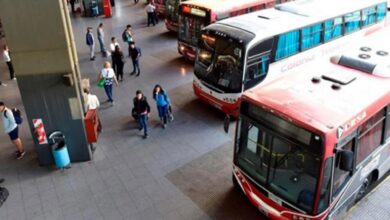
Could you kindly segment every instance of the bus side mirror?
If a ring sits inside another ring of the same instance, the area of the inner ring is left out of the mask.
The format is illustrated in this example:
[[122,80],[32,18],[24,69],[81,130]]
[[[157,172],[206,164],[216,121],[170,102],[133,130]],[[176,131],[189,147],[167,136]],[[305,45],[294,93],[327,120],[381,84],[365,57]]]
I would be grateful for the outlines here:
[[230,116],[227,114],[224,119],[224,129],[225,133],[228,133],[229,132],[230,120]]
[[340,152],[340,156],[341,158],[339,166],[341,170],[349,172],[350,171],[352,171],[353,167],[353,152],[348,150],[344,150]]

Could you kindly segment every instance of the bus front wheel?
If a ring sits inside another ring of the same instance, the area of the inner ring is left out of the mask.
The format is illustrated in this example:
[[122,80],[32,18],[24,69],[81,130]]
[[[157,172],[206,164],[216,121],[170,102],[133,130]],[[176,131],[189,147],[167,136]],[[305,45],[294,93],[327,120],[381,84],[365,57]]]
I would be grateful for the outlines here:
[[367,193],[368,192],[370,187],[372,183],[372,174],[368,175],[363,181],[361,187],[360,187],[355,200],[355,203],[359,202]]

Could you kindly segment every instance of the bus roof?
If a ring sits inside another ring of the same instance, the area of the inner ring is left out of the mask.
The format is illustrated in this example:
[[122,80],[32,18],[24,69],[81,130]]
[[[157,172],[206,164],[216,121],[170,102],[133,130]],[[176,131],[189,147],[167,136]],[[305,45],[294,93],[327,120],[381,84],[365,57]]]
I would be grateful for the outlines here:
[[[363,115],[366,119],[377,112],[382,108],[390,103],[390,45],[385,43],[390,36],[390,28],[386,28],[368,37],[361,43],[348,50],[343,56],[347,57],[350,62],[346,64],[341,62],[338,64],[331,63],[327,60],[323,62],[314,63],[309,66],[305,66],[294,71],[283,77],[269,83],[265,85],[261,85],[245,92],[242,98],[258,105],[276,111],[283,116],[312,128],[325,134],[340,127],[344,128],[347,134],[346,128],[349,124],[348,123]],[[364,72],[354,67],[369,66],[369,64],[381,70],[385,74],[376,74],[374,69],[366,68]],[[360,56],[362,54],[369,55],[369,58]],[[345,84],[335,83],[336,80]],[[338,84],[339,88],[331,87]],[[320,70],[317,66],[321,66]]]
[[386,0],[345,0],[341,1],[337,0],[298,0],[278,5],[273,8],[258,11],[235,17],[222,20],[208,26],[206,29],[221,25],[222,26],[228,26],[248,31],[255,34],[257,38],[263,39],[293,30],[322,21],[326,18],[333,18],[346,13],[378,4],[382,2],[385,4]]
[[216,13],[220,13],[237,9],[238,10],[244,7],[249,7],[263,3],[265,4],[268,3],[274,3],[274,0],[189,0],[191,1],[186,1],[179,4],[184,5],[192,5],[204,8],[209,9]]

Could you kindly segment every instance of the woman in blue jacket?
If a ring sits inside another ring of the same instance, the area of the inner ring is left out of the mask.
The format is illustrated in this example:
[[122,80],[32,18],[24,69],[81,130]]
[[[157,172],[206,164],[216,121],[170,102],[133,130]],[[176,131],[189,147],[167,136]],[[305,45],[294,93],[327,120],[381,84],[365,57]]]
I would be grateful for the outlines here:
[[153,93],[153,98],[156,102],[157,107],[162,126],[164,129],[166,128],[168,112],[168,108],[170,104],[170,99],[167,93],[168,92],[165,92],[161,86],[157,84],[154,88]]

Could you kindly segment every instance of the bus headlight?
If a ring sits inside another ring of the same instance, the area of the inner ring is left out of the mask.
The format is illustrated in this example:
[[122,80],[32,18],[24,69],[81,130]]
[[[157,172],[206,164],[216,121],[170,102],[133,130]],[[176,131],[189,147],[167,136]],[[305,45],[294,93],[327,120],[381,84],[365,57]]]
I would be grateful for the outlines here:
[[185,48],[183,45],[180,45],[179,48],[181,52],[183,52]]

